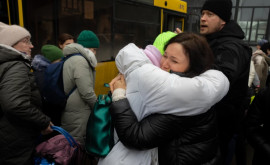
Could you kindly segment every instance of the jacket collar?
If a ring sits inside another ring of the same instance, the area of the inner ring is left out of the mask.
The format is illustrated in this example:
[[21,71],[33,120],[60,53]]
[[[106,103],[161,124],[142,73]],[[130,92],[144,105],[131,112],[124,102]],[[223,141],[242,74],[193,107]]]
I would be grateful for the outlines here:
[[219,31],[208,35],[206,35],[206,37],[209,43],[210,42],[211,42],[217,39],[227,37],[231,37],[235,38],[244,39],[245,35],[242,29],[241,28],[235,21],[231,20],[230,22],[226,23],[224,27]]

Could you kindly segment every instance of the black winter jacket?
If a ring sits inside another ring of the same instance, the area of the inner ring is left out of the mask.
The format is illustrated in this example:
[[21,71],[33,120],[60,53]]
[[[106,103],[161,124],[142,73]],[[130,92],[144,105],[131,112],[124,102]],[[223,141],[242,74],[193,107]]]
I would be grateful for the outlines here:
[[2,45],[0,45],[0,104],[1,108],[0,125],[0,164],[6,165],[21,164],[30,164],[31,159],[30,158],[34,148],[35,143],[40,133],[40,131],[48,127],[50,120],[47,116],[42,113],[40,109],[41,103],[41,99],[35,81],[33,74],[30,69],[29,61],[25,60],[21,54],[10,47]]
[[248,111],[246,119],[246,129],[247,137],[248,141],[254,149],[254,153],[253,162],[254,165],[268,165],[270,161],[270,119],[269,121],[270,115],[270,88],[269,88],[260,92],[255,98]]
[[126,98],[112,103],[110,110],[115,127],[120,140],[124,145],[138,149],[149,149],[158,147],[159,164],[162,165],[203,165],[201,164],[213,165],[217,163],[218,155],[217,129],[216,127],[215,112],[211,110],[201,115],[181,117],[172,115],[158,114],[153,114],[144,118],[139,123]]
[[244,33],[239,25],[233,21],[229,21],[231,22],[226,23],[222,30],[218,32],[206,36],[215,57],[215,64],[214,68],[221,71],[226,75],[230,82],[230,88],[228,93],[220,102],[215,105],[215,108],[217,111],[219,127],[223,134],[220,136],[226,136],[230,137],[237,132],[240,126],[240,122],[243,120],[245,110],[246,110],[249,103],[249,99],[247,96],[248,86],[248,82],[250,63],[252,52],[251,48],[243,42],[244,37]]

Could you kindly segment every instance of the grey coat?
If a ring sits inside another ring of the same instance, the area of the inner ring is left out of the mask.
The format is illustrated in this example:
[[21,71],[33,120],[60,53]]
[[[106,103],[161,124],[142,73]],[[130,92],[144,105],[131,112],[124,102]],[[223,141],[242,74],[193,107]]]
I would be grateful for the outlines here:
[[88,119],[96,101],[96,96],[94,91],[95,75],[94,67],[98,64],[94,54],[89,50],[84,48],[78,44],[75,43],[67,45],[64,49],[63,52],[65,56],[76,53],[79,53],[83,56],[74,56],[69,58],[65,63],[63,69],[63,73],[64,89],[67,95],[72,89],[75,85],[77,87],[68,98],[65,110],[62,115],[61,119],[61,123],[62,127],[66,130],[79,142],[83,145],[85,144],[86,128],[87,123]]

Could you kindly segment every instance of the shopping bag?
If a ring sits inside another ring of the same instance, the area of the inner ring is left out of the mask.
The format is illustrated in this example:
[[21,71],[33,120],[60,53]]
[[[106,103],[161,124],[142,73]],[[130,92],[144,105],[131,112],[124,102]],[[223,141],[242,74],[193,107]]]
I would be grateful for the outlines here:
[[55,136],[41,143],[35,148],[36,152],[35,164],[38,165],[42,165],[41,163],[43,160],[43,164],[46,160],[50,163],[51,163],[55,162],[56,164],[67,165],[74,164],[79,164],[80,158],[82,151],[80,144],[76,142],[70,134],[60,127],[55,126],[51,126],[53,130],[54,130],[61,133],[61,134]]
[[107,94],[99,95],[96,103],[95,104],[94,108],[90,115],[87,125],[86,134],[86,140],[85,149],[87,153],[94,156],[103,157],[107,155],[113,147],[114,143],[113,131],[114,131],[110,113],[109,110],[110,106],[112,102],[111,94],[110,92]]

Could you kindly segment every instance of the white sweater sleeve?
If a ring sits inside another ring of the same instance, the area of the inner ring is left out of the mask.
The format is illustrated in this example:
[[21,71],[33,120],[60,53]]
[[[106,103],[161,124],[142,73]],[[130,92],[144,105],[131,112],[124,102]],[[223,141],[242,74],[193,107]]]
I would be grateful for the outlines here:
[[122,99],[126,98],[126,90],[122,88],[118,88],[114,90],[112,94],[112,101],[114,102],[119,100]]

